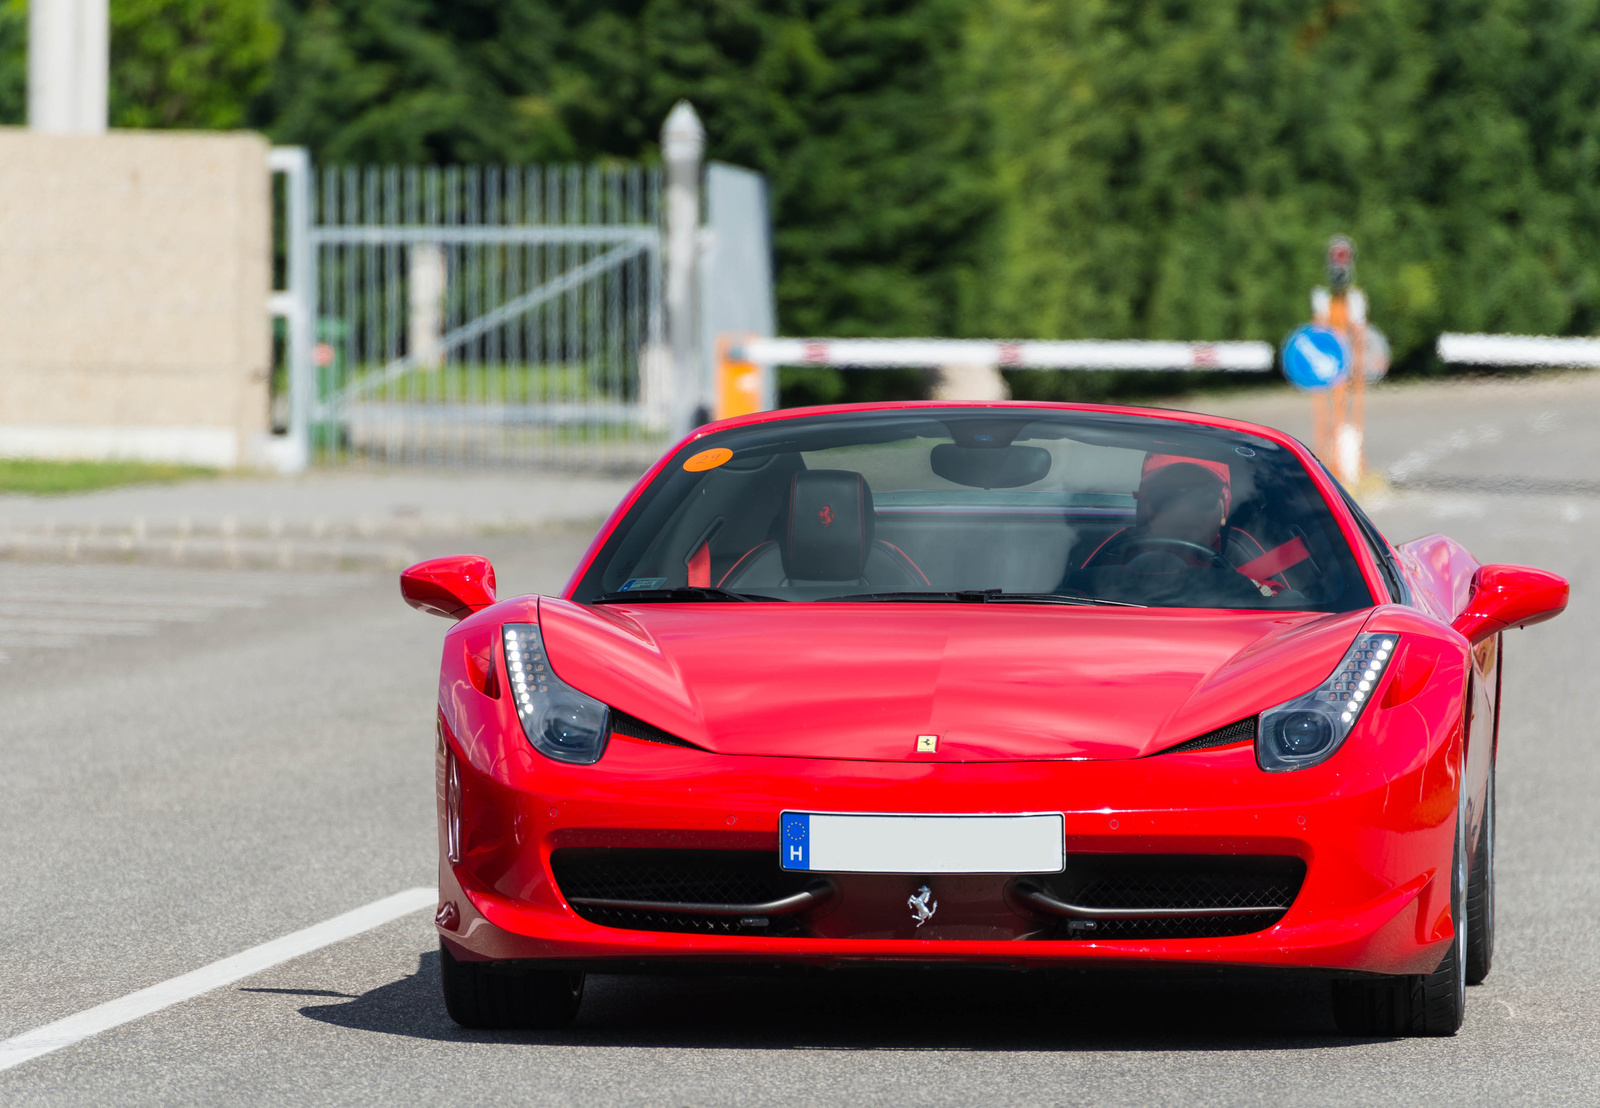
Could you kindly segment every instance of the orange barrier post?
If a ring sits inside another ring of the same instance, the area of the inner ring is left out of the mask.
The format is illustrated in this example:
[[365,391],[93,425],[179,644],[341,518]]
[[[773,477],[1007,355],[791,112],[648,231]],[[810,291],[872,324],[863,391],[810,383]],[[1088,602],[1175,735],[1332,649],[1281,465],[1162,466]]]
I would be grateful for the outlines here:
[[1313,395],[1313,450],[1347,487],[1355,488],[1364,475],[1364,413],[1367,334],[1366,303],[1363,291],[1352,286],[1354,270],[1354,245],[1346,236],[1335,235],[1327,250],[1327,268],[1330,290],[1317,290],[1313,296],[1315,320],[1342,333],[1350,353],[1350,365],[1345,379],[1326,393]]
[[760,366],[753,362],[737,359],[732,356],[735,345],[743,336],[724,334],[718,336],[715,346],[716,356],[716,403],[714,418],[721,419],[753,413],[763,409],[762,371]]

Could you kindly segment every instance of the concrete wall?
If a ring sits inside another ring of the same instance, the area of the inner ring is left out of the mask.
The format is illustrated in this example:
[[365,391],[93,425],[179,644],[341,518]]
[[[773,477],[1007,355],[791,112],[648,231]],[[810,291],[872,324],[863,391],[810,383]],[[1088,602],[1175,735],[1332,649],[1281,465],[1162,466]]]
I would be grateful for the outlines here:
[[270,361],[270,182],[265,139],[246,133],[115,132],[102,136],[60,136],[0,127],[0,456],[104,458],[127,457],[229,467],[251,463],[267,430]]

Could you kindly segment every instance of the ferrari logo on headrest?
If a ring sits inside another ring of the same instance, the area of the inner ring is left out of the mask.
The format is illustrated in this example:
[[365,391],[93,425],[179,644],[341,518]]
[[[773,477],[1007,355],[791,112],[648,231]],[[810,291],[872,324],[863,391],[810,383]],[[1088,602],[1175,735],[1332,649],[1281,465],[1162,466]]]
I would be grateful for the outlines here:
[[821,510],[817,513],[824,527],[831,525],[834,517],[830,505],[824,505]]

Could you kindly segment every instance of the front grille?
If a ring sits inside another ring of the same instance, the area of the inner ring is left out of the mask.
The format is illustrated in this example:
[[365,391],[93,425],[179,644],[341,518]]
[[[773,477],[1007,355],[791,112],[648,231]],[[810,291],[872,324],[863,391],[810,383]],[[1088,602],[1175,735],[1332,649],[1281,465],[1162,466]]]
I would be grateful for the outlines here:
[[1200,750],[1246,742],[1253,742],[1256,737],[1259,717],[1251,716],[1163,750],[1158,753],[1167,754]]
[[1222,916],[1193,915],[1148,919],[1062,919],[1055,937],[1077,939],[1204,938],[1249,934],[1271,927],[1284,915],[1303,883],[1306,865],[1298,858],[1275,856],[1188,856],[1072,855],[1065,873],[1037,880],[1040,885],[1063,901],[1089,909],[1170,910],[1262,907],[1262,912]]
[[[775,851],[703,851],[636,849],[565,849],[554,851],[550,862],[558,888],[568,901],[585,898],[687,904],[762,904],[802,891],[815,879],[805,874],[781,870]],[[762,917],[765,923],[754,923],[737,916],[707,915],[581,904],[571,905],[580,916],[600,925],[638,930],[776,935],[791,935],[801,929],[795,916]]]
[[782,937],[793,937],[802,930],[799,921],[793,917],[736,917],[702,916],[624,908],[583,905],[575,905],[574,909],[584,919],[603,926],[622,929],[680,933],[733,934]]
[[1093,927],[1070,927],[1060,930],[1055,937],[1082,940],[1171,939],[1204,939],[1252,934],[1269,928],[1280,920],[1284,912],[1276,911],[1257,914],[1225,917],[1205,917],[1132,920],[1096,921]]
[[630,715],[613,709],[611,713],[610,725],[612,732],[641,740],[699,750],[704,750],[695,744],[674,735],[662,729]]
[[[850,937],[856,927],[874,933],[903,920],[905,892],[893,880],[871,875],[821,875],[781,870],[775,851],[743,851],[562,848],[551,854],[551,869],[560,892],[579,916],[601,926],[647,931],[787,937],[820,934]],[[1073,855],[1064,873],[1015,878],[1010,884],[1019,895],[1032,886],[1034,900],[1020,899],[1042,922],[1055,917],[1055,926],[1033,931],[1031,937],[1076,940],[1206,938],[1254,933],[1276,925],[1298,893],[1305,874],[1305,863],[1293,857],[1213,855]],[[791,904],[770,914],[740,909],[769,904],[819,887],[832,894],[838,910],[818,914]],[[1019,923],[997,876],[993,890],[993,911],[997,924]],[[1181,914],[1159,918],[1106,919],[1094,912],[1174,911]],[[1216,909],[1258,907],[1262,910],[1224,916],[1197,914]],[[685,911],[686,906],[714,906],[722,911]],[[1038,900],[1040,890],[1056,902],[1053,907]]]

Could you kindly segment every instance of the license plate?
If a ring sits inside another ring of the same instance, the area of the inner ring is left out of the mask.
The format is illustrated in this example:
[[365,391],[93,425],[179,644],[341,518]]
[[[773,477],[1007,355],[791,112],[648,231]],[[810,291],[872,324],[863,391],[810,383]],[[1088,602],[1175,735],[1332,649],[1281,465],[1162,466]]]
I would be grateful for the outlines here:
[[990,815],[921,815],[810,813],[785,811],[780,817],[780,859],[782,868],[789,870],[912,874],[959,873],[1052,873],[1064,870],[1064,822],[1062,814]]

